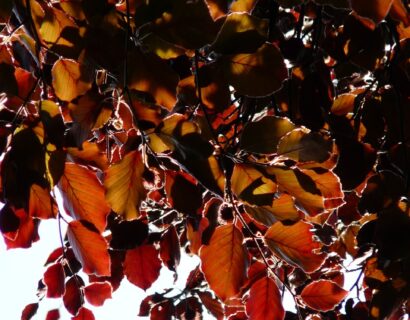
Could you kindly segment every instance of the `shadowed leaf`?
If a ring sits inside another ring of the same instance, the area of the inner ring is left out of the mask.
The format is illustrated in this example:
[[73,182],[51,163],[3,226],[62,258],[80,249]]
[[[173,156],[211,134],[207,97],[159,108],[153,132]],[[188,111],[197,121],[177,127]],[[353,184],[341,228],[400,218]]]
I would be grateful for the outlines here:
[[324,312],[332,310],[337,305],[347,296],[348,292],[340,287],[335,283],[331,281],[327,280],[319,280],[311,283],[306,286],[302,291],[300,295],[304,302],[311,308],[320,311]]

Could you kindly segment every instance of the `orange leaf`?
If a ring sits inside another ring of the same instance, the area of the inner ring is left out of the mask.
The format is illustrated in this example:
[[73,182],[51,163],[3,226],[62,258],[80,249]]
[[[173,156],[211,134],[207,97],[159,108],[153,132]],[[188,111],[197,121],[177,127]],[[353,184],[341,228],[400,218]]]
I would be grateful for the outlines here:
[[104,151],[100,150],[97,143],[93,143],[86,140],[82,145],[82,149],[77,148],[73,147],[67,148],[68,153],[72,156],[81,160],[88,162],[95,163],[98,168],[104,170],[108,168],[108,160],[106,155]]
[[49,191],[47,188],[43,188],[37,184],[33,184],[30,189],[29,212],[29,216],[43,219],[56,218],[58,208],[54,200],[51,196]]
[[71,101],[81,95],[85,94],[92,86],[92,82],[90,77],[87,72],[87,70],[74,60],[66,59],[59,59],[54,65],[52,69],[52,85],[56,94],[58,98],[64,101]]
[[187,223],[186,227],[187,233],[187,239],[189,240],[190,244],[189,248],[191,253],[196,254],[198,254],[200,248],[202,244],[202,236],[203,232],[207,229],[209,225],[209,220],[205,217],[200,220],[200,221],[197,226],[196,226],[194,221],[189,221],[187,218]]
[[246,304],[246,311],[249,316],[249,319],[253,320],[264,319],[279,320],[283,320],[285,316],[285,312],[281,300],[281,294],[274,280],[268,277],[264,277],[255,282],[252,286],[250,290],[249,298]]
[[291,265],[298,267],[309,273],[318,269],[322,264],[326,256],[324,253],[314,253],[321,248],[321,244],[313,239],[314,233],[310,230],[314,227],[305,221],[299,221],[291,226],[284,226],[281,222],[277,222],[270,227],[264,236],[267,244],[274,254]]
[[216,298],[209,292],[208,291],[202,292],[204,291],[198,291],[197,293],[202,303],[206,308],[215,318],[219,320],[224,319],[224,308],[221,302]]
[[84,219],[91,223],[101,232],[105,229],[106,223],[106,218],[110,210],[105,200],[104,189],[94,172],[82,166],[72,163],[66,163],[64,174],[59,183],[59,187],[62,194],[64,207],[70,215],[77,219]]
[[139,208],[141,201],[145,198],[146,192],[143,186],[142,176],[145,168],[141,155],[138,151],[132,151],[125,156],[122,160],[108,168],[105,173],[104,185],[106,190],[106,199],[116,213],[123,215],[126,220],[131,220],[137,218],[139,215]]
[[209,245],[203,245],[200,250],[199,254],[201,261],[201,268],[210,287],[221,300],[225,301],[237,294],[245,281],[247,276],[248,258],[247,252],[243,244],[243,235],[241,231],[232,224],[227,224],[216,228],[210,240]]
[[47,298],[59,298],[64,294],[65,290],[65,273],[63,267],[61,263],[57,262],[48,267],[44,274],[43,280],[45,285],[47,286]]
[[73,249],[75,255],[82,265],[84,272],[88,274],[95,274],[99,276],[110,276],[111,273],[110,268],[110,257],[108,253],[108,246],[105,240],[92,225],[91,225],[85,221],[73,221],[69,223],[67,233],[68,239]]
[[104,282],[95,282],[90,284],[84,288],[84,294],[86,298],[89,303],[95,306],[102,306],[104,303],[106,299],[110,299],[112,295],[112,287],[110,283],[106,281]]
[[143,289],[143,290],[147,290],[158,277],[160,272],[161,266],[161,262],[158,256],[158,252],[153,245],[143,245],[131,250],[128,250],[125,257],[124,265],[124,273],[129,281],[135,285]]
[[324,312],[332,310],[337,305],[347,296],[349,292],[340,287],[332,281],[328,280],[319,280],[311,283],[306,286],[302,291],[300,295],[306,305],[315,310]]

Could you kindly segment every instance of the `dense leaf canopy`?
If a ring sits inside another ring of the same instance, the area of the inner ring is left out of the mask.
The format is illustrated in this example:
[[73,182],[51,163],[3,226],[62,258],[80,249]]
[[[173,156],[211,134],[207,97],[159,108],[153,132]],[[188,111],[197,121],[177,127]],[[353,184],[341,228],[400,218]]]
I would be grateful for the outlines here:
[[[37,228],[43,219],[55,219],[68,230],[45,264],[44,276],[39,285],[39,301],[25,306],[21,319],[32,319],[43,297],[60,299],[74,319],[95,319],[93,313],[83,303],[101,307],[125,279],[145,290],[151,287],[164,267],[177,273],[182,254],[197,255],[202,263],[192,271],[182,292],[167,290],[146,297],[134,313],[154,319],[198,319],[206,310],[217,319],[398,319],[409,310],[410,284],[410,125],[410,3],[404,0],[0,0],[0,110],[1,196],[0,230],[8,249],[27,248],[40,239]],[[353,264],[360,272],[353,288],[346,288],[344,278]],[[296,314],[283,307],[283,292],[293,297]],[[59,319],[59,310],[50,310],[46,319]],[[57,206],[56,193],[61,195],[63,206]]]

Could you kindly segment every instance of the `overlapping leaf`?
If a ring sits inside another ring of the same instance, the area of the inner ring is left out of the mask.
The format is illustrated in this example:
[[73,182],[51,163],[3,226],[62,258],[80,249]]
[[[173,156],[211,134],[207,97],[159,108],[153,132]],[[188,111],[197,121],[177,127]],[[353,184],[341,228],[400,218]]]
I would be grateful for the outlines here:
[[246,304],[246,311],[250,319],[255,320],[261,319],[283,320],[285,317],[285,313],[284,309],[282,305],[282,301],[281,294],[274,280],[268,277],[263,277],[257,281],[253,284],[250,290],[249,298]]
[[105,199],[104,188],[94,173],[86,168],[80,165],[72,163],[66,163],[64,174],[59,183],[59,188],[62,194],[64,207],[71,216],[77,219],[84,219],[91,223],[101,232],[105,229],[106,223],[106,218],[110,210]]
[[46,296],[49,298],[59,298],[64,294],[65,290],[65,273],[62,265],[59,261],[49,266],[45,272],[43,279],[44,283],[47,287],[47,292]]
[[110,299],[111,297],[112,292],[112,288],[109,282],[105,281],[106,282],[95,282],[88,285],[84,288],[84,293],[85,297],[89,303],[95,306],[102,306],[104,303],[106,299]]
[[306,286],[302,291],[300,295],[305,303],[311,308],[320,311],[325,312],[331,310],[343,300],[347,296],[348,292],[333,282],[328,280],[319,280],[311,283]]
[[104,184],[106,191],[106,198],[112,209],[117,213],[123,216],[125,219],[130,220],[137,218],[139,215],[139,207],[142,200],[144,200],[146,193],[143,183],[142,176],[145,170],[145,168],[140,152],[136,150],[129,153],[120,161],[110,166],[105,172]]
[[232,223],[216,228],[210,240],[209,245],[203,245],[200,250],[201,268],[210,287],[221,300],[225,301],[237,294],[244,283],[246,279],[248,260],[247,252],[243,245],[243,235],[240,230],[236,228]]
[[76,257],[80,262],[85,273],[90,274],[95,274],[99,276],[110,276],[111,272],[110,267],[110,257],[108,253],[108,245],[106,241],[91,224],[81,221],[71,221],[68,226],[67,236]]
[[265,234],[264,237],[267,244],[274,254],[288,263],[293,266],[299,267],[306,272],[314,272],[320,267],[327,255],[319,252],[322,244],[313,239],[314,235],[312,231],[313,225],[303,221],[299,221],[293,225],[289,226],[284,226],[281,222],[277,222],[271,226]]

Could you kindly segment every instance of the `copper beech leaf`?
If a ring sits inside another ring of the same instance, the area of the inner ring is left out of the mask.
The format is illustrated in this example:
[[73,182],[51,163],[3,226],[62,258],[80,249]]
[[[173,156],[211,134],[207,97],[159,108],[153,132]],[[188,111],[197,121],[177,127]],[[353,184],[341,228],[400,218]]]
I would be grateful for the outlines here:
[[82,296],[81,288],[84,284],[83,280],[77,276],[72,276],[66,283],[66,289],[63,297],[63,301],[64,305],[68,312],[70,312],[73,316],[77,315],[80,309],[84,303]]
[[59,320],[60,318],[60,313],[59,309],[51,309],[53,310],[49,310],[47,313],[45,320]]
[[283,320],[285,317],[285,311],[282,305],[282,300],[281,293],[278,288],[274,280],[268,277],[263,277],[255,282],[250,289],[249,298],[246,303],[246,311],[248,315],[250,320],[261,320],[265,319],[278,320]]
[[125,257],[124,265],[124,273],[129,281],[140,288],[146,290],[151,287],[154,281],[156,281],[159,275],[161,267],[161,261],[158,256],[159,252],[155,248],[153,245],[143,245],[131,250],[128,250]]
[[62,195],[64,208],[73,218],[86,220],[91,223],[101,232],[105,229],[107,216],[110,211],[105,199],[104,189],[94,172],[83,166],[72,163],[66,163],[64,173],[58,185]]
[[85,221],[73,221],[69,223],[67,233],[68,239],[73,249],[75,256],[80,262],[83,268],[83,271],[88,274],[95,274],[98,276],[110,276],[111,272],[110,267],[110,257],[108,251],[108,245],[106,241],[98,232],[94,227]]
[[360,15],[364,17],[369,18],[376,23],[381,22],[387,15],[391,7],[393,0],[351,0],[352,9],[356,11]]
[[280,221],[273,224],[264,235],[265,241],[268,246],[276,256],[282,259],[291,265],[300,268],[306,272],[310,273],[316,271],[323,263],[326,257],[326,253],[318,253],[322,245],[313,238],[314,235],[312,231],[313,226],[311,224],[304,221],[299,221],[290,226],[285,226]]
[[65,274],[64,269],[61,263],[57,262],[49,266],[45,272],[43,279],[44,283],[47,287],[47,295],[46,293],[47,298],[59,298],[64,294],[65,290]]
[[338,285],[332,281],[328,280],[319,280],[310,283],[303,289],[300,295],[306,305],[315,310],[324,312],[332,310],[347,296],[349,292],[345,290]]
[[221,302],[209,292],[208,291],[202,292],[203,291],[198,291],[197,293],[202,303],[206,308],[217,320],[221,320],[224,319],[224,308]]
[[276,153],[278,143],[283,136],[294,129],[295,125],[288,119],[274,116],[267,116],[257,121],[248,123],[244,128],[240,140],[241,148],[249,152],[265,154],[271,154]]
[[29,215],[37,218],[44,219],[55,218],[57,214],[58,209],[57,205],[54,200],[51,196],[49,191],[47,188],[43,188],[39,185],[33,184],[30,189],[29,210]]
[[52,85],[56,94],[58,98],[64,101],[71,101],[76,98],[86,93],[90,89],[92,85],[92,81],[86,69],[76,61],[68,59],[59,59],[54,65],[52,69]]
[[176,267],[180,264],[181,252],[180,244],[178,234],[175,227],[172,225],[162,234],[160,242],[160,257],[164,264],[172,271],[176,272]]
[[233,223],[216,228],[210,240],[209,245],[203,245],[200,250],[199,254],[201,261],[201,269],[210,287],[221,300],[225,301],[237,294],[247,278],[248,258],[247,252],[243,244],[243,234]]
[[140,215],[139,208],[141,201],[145,199],[146,191],[143,185],[142,176],[144,172],[145,168],[140,152],[136,150],[125,155],[123,159],[109,167],[105,172],[104,184],[106,192],[106,199],[111,206],[112,210],[121,215],[127,220],[131,220],[136,218]]
[[112,287],[110,283],[106,281],[104,282],[94,282],[88,285],[84,288],[84,293],[85,297],[90,304],[96,306],[102,306],[104,303],[106,299],[110,299],[112,294]]
[[287,78],[287,70],[282,56],[278,48],[272,44],[264,44],[253,53],[242,53],[234,55],[230,55],[221,60],[222,66],[226,80],[241,94],[254,97],[266,96],[280,89],[283,81]]
[[79,311],[77,315],[70,320],[95,320],[95,317],[92,311],[84,307],[82,307]]
[[39,305],[39,303],[33,303],[26,305],[22,312],[21,319],[22,320],[28,320],[32,319],[37,312]]

